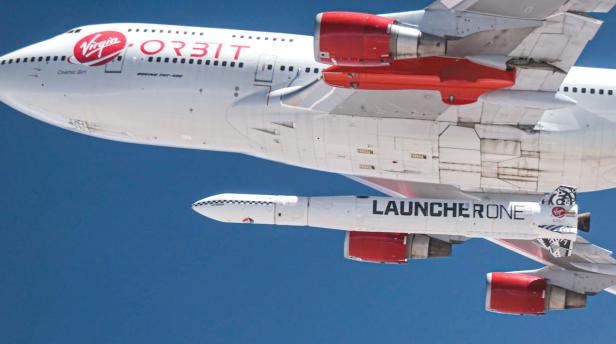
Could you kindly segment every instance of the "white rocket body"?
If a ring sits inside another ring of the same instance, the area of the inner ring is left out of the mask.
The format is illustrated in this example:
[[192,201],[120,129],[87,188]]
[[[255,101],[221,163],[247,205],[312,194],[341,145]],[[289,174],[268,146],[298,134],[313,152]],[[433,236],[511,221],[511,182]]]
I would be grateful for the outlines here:
[[316,227],[349,231],[381,232],[438,235],[450,235],[499,239],[565,239],[575,241],[577,234],[577,222],[578,210],[577,205],[566,207],[544,204],[540,202],[486,201],[420,199],[408,199],[384,197],[343,196],[327,197],[312,197],[222,194],[203,199],[193,205],[194,210],[207,217],[224,222]]

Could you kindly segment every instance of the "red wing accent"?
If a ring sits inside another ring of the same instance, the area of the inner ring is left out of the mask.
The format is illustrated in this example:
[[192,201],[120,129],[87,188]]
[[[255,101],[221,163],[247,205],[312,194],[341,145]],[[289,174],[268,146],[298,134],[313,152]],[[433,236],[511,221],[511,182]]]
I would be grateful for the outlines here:
[[327,68],[323,74],[326,83],[335,87],[368,90],[430,90],[439,91],[444,102],[451,105],[461,105],[473,103],[483,94],[493,90],[511,87],[515,85],[515,71],[504,71],[480,65],[464,59],[457,59],[441,57],[428,57],[424,58],[393,61],[392,65],[373,67],[356,67],[334,66]]
[[489,310],[501,313],[512,314],[541,315],[545,313],[546,307],[546,296],[548,284],[545,278],[523,274],[511,273],[491,273],[489,278],[488,291],[488,301],[486,305]]
[[392,233],[351,232],[348,232],[347,243],[347,258],[376,263],[403,264],[407,263],[408,259],[408,254],[407,250],[408,244],[408,234]]

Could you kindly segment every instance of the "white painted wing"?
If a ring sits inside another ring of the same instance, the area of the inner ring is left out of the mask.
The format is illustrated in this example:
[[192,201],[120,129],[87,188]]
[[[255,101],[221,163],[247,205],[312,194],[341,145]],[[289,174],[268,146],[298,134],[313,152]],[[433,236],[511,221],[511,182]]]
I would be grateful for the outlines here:
[[427,9],[444,9],[458,11],[465,11],[492,14],[509,17],[536,19],[537,18],[544,18],[558,11],[587,12],[609,12],[616,2],[612,0],[520,0],[516,1],[506,0],[439,0],[431,4]]
[[516,83],[512,90],[516,92],[514,97],[487,97],[474,104],[453,107],[443,104],[439,92],[418,90],[400,91],[376,91],[333,89],[320,80],[306,87],[294,88],[292,94],[285,94],[282,104],[331,114],[373,117],[386,117],[488,124],[501,124],[534,128],[546,111],[557,111],[561,109],[558,105],[550,105],[528,100],[534,98],[553,99],[571,69],[588,43],[600,29],[603,22],[579,12],[608,11],[615,5],[616,0],[518,0],[442,0],[434,3],[424,11],[389,14],[384,15],[417,27],[424,32],[451,38],[448,44],[448,57],[468,58],[475,62],[498,58],[516,68]]
[[[574,247],[573,256],[556,258],[545,248],[539,245],[536,241],[524,240],[489,240],[494,243],[547,266],[562,268],[573,273],[589,273],[603,281],[609,281],[616,280],[616,260],[612,256],[612,252],[591,243],[579,235]],[[416,183],[411,182],[352,176],[347,177],[393,197],[399,197],[473,199],[495,196],[490,194],[466,193],[452,186],[436,184]],[[499,197],[510,197],[536,199],[541,195],[499,195]],[[616,286],[607,289],[611,293],[616,294]],[[600,290],[606,288],[603,286]]]

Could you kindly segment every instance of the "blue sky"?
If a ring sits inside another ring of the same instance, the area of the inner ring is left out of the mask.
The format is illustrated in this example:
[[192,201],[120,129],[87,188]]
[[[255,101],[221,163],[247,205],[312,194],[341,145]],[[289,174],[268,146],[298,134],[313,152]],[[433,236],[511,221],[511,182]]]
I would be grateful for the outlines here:
[[[562,343],[575,341],[612,342],[616,335],[614,323],[616,297],[605,293],[590,299],[589,309],[551,313],[546,317],[510,317],[483,312],[485,272],[533,269],[540,265],[479,239],[456,247],[452,259],[413,262],[407,266],[385,266],[357,263],[343,259],[343,233],[334,231],[217,224],[191,211],[191,202],[221,192],[314,195],[375,194],[371,191],[340,176],[286,166],[239,155],[130,145],[89,138],[43,124],[0,104],[0,303],[0,342],[7,343],[291,343],[498,342],[504,343],[550,341]],[[110,22],[145,22],[248,29],[311,34],[315,13],[328,10],[347,10],[380,13],[422,8],[426,1],[241,1],[60,1],[50,2],[4,1],[0,15],[0,55],[83,24]],[[616,248],[616,235],[611,220],[615,190],[581,195],[582,208],[593,211],[593,232],[586,237],[606,248]],[[581,58],[579,65],[616,68],[614,42],[616,23],[615,15],[605,15],[606,25]]]

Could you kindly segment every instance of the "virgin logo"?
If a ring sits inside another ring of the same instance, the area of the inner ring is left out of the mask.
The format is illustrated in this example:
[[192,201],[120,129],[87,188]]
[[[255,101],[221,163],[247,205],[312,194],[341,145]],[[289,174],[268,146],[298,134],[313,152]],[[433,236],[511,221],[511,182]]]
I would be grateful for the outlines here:
[[554,207],[552,210],[552,215],[557,218],[562,218],[565,216],[566,212],[566,210],[562,207]]
[[125,35],[119,32],[113,31],[105,31],[92,34],[85,37],[76,43],[73,53],[76,60],[82,64],[90,66],[101,66],[111,61],[119,55],[120,55],[127,45],[127,41]]

